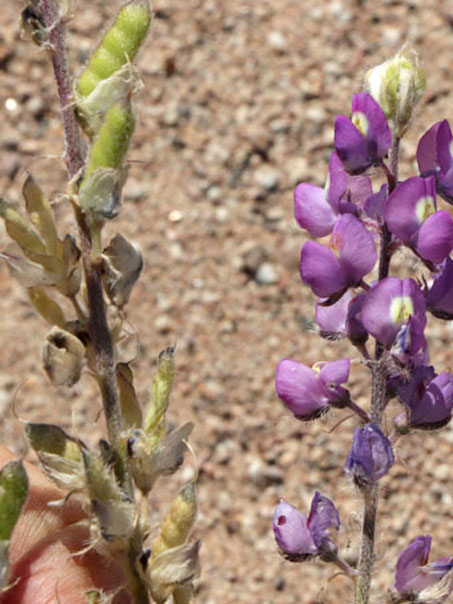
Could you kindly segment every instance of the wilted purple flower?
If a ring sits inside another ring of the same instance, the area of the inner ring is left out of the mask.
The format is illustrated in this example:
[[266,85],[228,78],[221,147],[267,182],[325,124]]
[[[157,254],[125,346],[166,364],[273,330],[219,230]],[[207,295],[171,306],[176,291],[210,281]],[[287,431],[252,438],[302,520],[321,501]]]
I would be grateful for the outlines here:
[[377,481],[381,478],[388,472],[394,461],[394,457],[391,443],[378,426],[373,424],[367,424],[362,428],[358,427],[354,433],[352,447],[348,455],[345,465],[345,472],[351,475],[357,486],[362,487]]
[[[400,596],[412,596],[423,602],[429,601],[433,604],[445,602],[453,588],[453,577],[451,572],[453,567],[453,557],[447,557],[441,558],[428,565],[428,561],[432,538],[430,535],[416,537],[409,546],[405,548],[397,559],[395,587]],[[435,596],[428,599],[429,590],[433,585],[437,587]]]
[[328,530],[332,527],[338,530],[340,523],[338,512],[330,499],[324,496],[317,491],[313,498],[308,519],[289,503],[282,501],[275,509],[273,520],[273,529],[276,542],[283,556],[294,562],[306,560],[317,555],[323,555],[328,556],[336,553],[337,547],[328,536]]
[[446,371],[439,375],[436,374],[432,366],[415,367],[410,381],[399,388],[398,393],[399,398],[407,407],[409,411],[408,426],[423,429],[432,429],[441,427],[447,424],[451,418],[453,406],[453,375]]
[[343,115],[339,115],[335,121],[335,150],[342,161],[346,170],[352,174],[359,174],[371,166],[379,164],[391,145],[392,134],[384,113],[378,103],[367,93],[354,94],[352,101],[352,115],[350,119]]
[[434,175],[426,178],[418,177],[412,177],[398,185],[390,195],[385,206],[384,219],[390,231],[412,249],[423,259],[437,264],[443,261],[453,248],[453,222],[448,211],[436,211],[435,186],[435,180]]
[[417,160],[420,172],[423,175],[435,174],[436,179],[436,185],[437,191],[448,203],[453,203],[453,157],[451,146],[453,138],[450,126],[447,120],[443,120],[433,125],[422,137],[419,142],[417,150]]
[[341,162],[336,153],[332,153],[329,165],[329,175],[324,189],[308,183],[302,183],[297,186],[294,192],[294,212],[296,220],[301,227],[305,229],[314,237],[322,237],[331,233],[337,218],[341,214],[347,213],[358,214],[360,208],[371,193],[371,180],[367,177],[357,177],[353,178],[347,174]]
[[339,385],[348,381],[350,366],[350,360],[346,358],[333,362],[317,363],[313,368],[289,359],[284,359],[277,364],[275,384],[278,396],[295,416],[302,421],[307,421],[318,418],[329,410],[330,405],[343,406],[349,399],[349,392]]
[[365,294],[360,294],[355,297],[349,289],[335,304],[324,306],[321,299],[317,301],[315,316],[317,322],[321,329],[321,334],[328,339],[343,335],[349,338],[354,345],[361,346],[366,342],[368,335],[360,320],[361,307],[365,298]]
[[428,292],[426,300],[427,308],[432,314],[438,318],[449,320],[453,319],[453,262],[450,258],[446,258],[441,272],[436,275],[434,282]]
[[[330,249],[319,243],[310,241],[303,246],[301,256],[301,276],[303,281],[310,286],[315,294],[320,297],[328,297],[343,292],[349,287],[358,285],[364,276],[370,272],[375,264],[377,256],[374,240],[372,236],[362,223],[354,215],[348,214],[340,216],[334,227],[329,245]],[[332,249],[337,251],[338,257],[333,253]]]
[[385,347],[390,348],[398,338],[398,344],[403,347],[402,352],[409,355],[414,355],[425,347],[425,341],[423,331],[426,324],[425,305],[425,298],[420,288],[414,280],[410,279],[401,280],[394,277],[389,277],[378,282],[366,295],[361,312],[361,318],[364,328]]

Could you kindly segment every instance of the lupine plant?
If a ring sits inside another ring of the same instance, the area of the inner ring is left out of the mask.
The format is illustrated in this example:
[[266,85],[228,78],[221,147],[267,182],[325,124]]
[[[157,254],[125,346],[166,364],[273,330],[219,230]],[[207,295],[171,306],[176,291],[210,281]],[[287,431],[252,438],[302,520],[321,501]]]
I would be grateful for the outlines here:
[[[413,111],[425,90],[425,75],[416,58],[402,50],[397,56],[366,73],[364,90],[352,96],[352,116],[338,115],[334,128],[334,147],[324,189],[309,183],[299,183],[294,192],[295,221],[314,238],[328,238],[328,243],[309,240],[302,246],[300,270],[302,280],[317,297],[315,316],[320,335],[331,344],[346,337],[355,348],[355,357],[370,371],[370,405],[365,409],[353,401],[347,386],[351,363],[349,358],[307,366],[298,360],[283,359],[276,368],[276,393],[296,419],[307,422],[325,415],[332,408],[352,411],[357,423],[343,469],[363,499],[363,513],[358,563],[351,567],[342,558],[331,532],[340,526],[339,513],[330,498],[315,492],[308,518],[284,500],[276,507],[273,524],[274,534],[280,553],[293,563],[315,558],[337,565],[353,582],[354,604],[369,603],[375,556],[375,539],[380,481],[393,467],[395,442],[400,438],[410,438],[415,431],[440,429],[450,421],[453,407],[453,375],[447,371],[438,374],[430,362],[425,330],[427,312],[444,321],[453,319],[453,221],[448,210],[437,207],[440,199],[453,204],[453,136],[447,120],[437,122],[421,137],[417,149],[418,173],[400,182],[398,169],[400,142],[407,131]],[[386,594],[389,602],[410,602],[439,603],[449,601],[453,592],[453,556],[428,563],[431,535],[417,536],[401,553],[395,563],[395,581]],[[421,268],[419,279],[391,275],[393,257],[402,247],[415,256]]]
[[[86,511],[91,538],[87,546],[122,564],[130,600],[135,603],[166,602],[170,597],[175,604],[190,602],[194,593],[193,580],[198,571],[199,542],[188,540],[197,511],[194,482],[187,483],[172,502],[160,528],[148,507],[148,496],[159,477],[173,474],[182,464],[188,436],[194,427],[190,422],[176,429],[168,422],[168,407],[174,376],[174,347],[168,347],[159,354],[150,402],[142,407],[136,395],[131,364],[118,361],[118,346],[123,337],[127,302],[144,263],[137,247],[120,234],[104,242],[102,227],[119,213],[122,188],[127,178],[126,155],[134,129],[133,95],[141,86],[133,61],[148,34],[151,16],[148,0],[132,0],[121,9],[75,83],[71,83],[65,52],[65,23],[69,16],[67,2],[58,0],[30,0],[22,13],[22,26],[34,42],[48,53],[51,60],[60,104],[64,136],[64,159],[68,173],[67,206],[74,218],[74,231],[63,233],[48,199],[34,177],[29,174],[23,187],[24,211],[1,198],[0,213],[12,243],[0,254],[14,276],[27,289],[32,306],[51,327],[43,345],[43,365],[53,385],[70,387],[78,382],[83,372],[91,374],[98,386],[108,433],[96,450],[89,449],[81,439],[57,426],[24,421],[25,432],[45,472],[68,496],[80,498]],[[0,593],[5,593],[20,580],[8,566],[8,551],[12,532],[27,496],[28,479],[21,461],[6,465],[0,473]],[[85,595],[88,602],[113,601],[114,595],[92,592]]]

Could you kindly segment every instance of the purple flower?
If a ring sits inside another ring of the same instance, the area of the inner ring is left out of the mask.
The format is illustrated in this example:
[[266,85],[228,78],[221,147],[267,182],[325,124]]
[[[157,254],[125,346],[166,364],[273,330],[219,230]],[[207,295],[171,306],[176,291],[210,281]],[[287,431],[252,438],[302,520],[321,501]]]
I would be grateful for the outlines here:
[[438,376],[432,366],[415,367],[410,381],[399,388],[398,393],[399,398],[407,407],[409,411],[409,418],[408,425],[415,428],[426,429],[434,429],[446,425],[450,420],[453,407],[453,377],[447,370]]
[[318,324],[321,329],[321,335],[329,339],[334,339],[340,336],[347,336],[353,344],[357,346],[361,346],[366,342],[368,335],[360,320],[361,307],[365,298],[364,293],[354,297],[351,291],[347,291],[335,304],[325,306],[322,299],[319,299],[316,306],[315,317]]
[[275,539],[282,555],[292,561],[303,561],[317,555],[323,555],[328,556],[336,553],[337,547],[328,536],[328,530],[332,527],[338,530],[340,523],[338,512],[330,499],[324,496],[317,491],[313,498],[308,519],[289,503],[282,501],[275,509],[273,520],[273,528]]
[[443,261],[453,248],[453,222],[448,212],[444,211],[436,212],[435,185],[435,178],[431,176],[426,178],[412,177],[397,186],[390,195],[385,206],[384,219],[390,231],[412,249],[423,259],[437,264]]
[[361,488],[375,482],[381,478],[388,472],[394,461],[392,446],[389,439],[385,436],[377,425],[371,424],[367,424],[362,428],[358,427],[354,433],[352,447],[348,455],[345,465],[345,472],[351,475],[356,485]]
[[294,192],[294,212],[297,223],[314,237],[322,237],[331,233],[338,216],[347,213],[358,214],[360,208],[372,192],[370,179],[366,177],[353,178],[346,173],[343,166],[336,153],[332,153],[329,165],[329,175],[324,189],[308,183],[302,183],[297,186]]
[[302,421],[308,421],[319,417],[328,411],[331,405],[343,406],[349,399],[349,392],[339,385],[348,381],[350,366],[350,360],[346,358],[333,362],[317,363],[313,368],[289,359],[284,359],[277,364],[275,383],[278,396],[295,416]]
[[414,355],[425,347],[425,341],[423,331],[426,324],[425,305],[425,298],[420,288],[414,280],[410,279],[401,280],[394,277],[389,277],[378,282],[367,294],[362,306],[361,317],[364,328],[385,347],[389,348],[396,342],[406,355]]
[[435,174],[437,191],[448,203],[453,203],[453,157],[451,146],[453,138],[450,126],[447,120],[443,120],[433,125],[422,137],[419,142],[417,150],[417,160],[420,172],[423,175]]
[[378,103],[367,93],[354,94],[352,101],[352,115],[350,119],[343,115],[339,115],[335,121],[335,148],[347,171],[352,174],[358,174],[363,172],[372,165],[378,165],[389,149],[392,139],[392,134],[384,113]]
[[453,319],[453,261],[449,258],[446,259],[441,272],[436,275],[434,282],[428,292],[426,300],[428,310],[435,316],[439,318],[448,320]]
[[375,264],[377,255],[373,237],[359,220],[351,214],[341,215],[337,221],[333,230],[329,246],[338,252],[338,258],[332,250],[317,242],[308,242],[303,246],[301,256],[301,275],[303,282],[310,286],[315,294],[320,297],[328,297],[343,292],[349,287],[358,285],[364,276],[371,271]]
[[[429,565],[428,561],[432,538],[430,535],[416,537],[409,546],[405,548],[397,559],[395,587],[400,596],[410,596],[417,597],[417,601],[440,603],[446,601],[453,588],[453,577],[448,582],[443,580],[453,567],[453,557],[446,557],[438,559]],[[436,586],[436,596],[430,598],[429,591],[432,586]],[[439,585],[442,580],[442,585]]]

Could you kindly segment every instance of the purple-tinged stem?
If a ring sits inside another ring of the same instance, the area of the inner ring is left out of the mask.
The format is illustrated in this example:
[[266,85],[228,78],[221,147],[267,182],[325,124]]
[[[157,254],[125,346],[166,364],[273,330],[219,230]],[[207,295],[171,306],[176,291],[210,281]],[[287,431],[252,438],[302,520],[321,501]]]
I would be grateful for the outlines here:
[[65,39],[65,32],[63,23],[55,0],[39,0],[39,5],[44,23],[49,33],[48,44],[59,98],[64,137],[65,161],[69,177],[71,178],[84,166],[84,146],[75,116],[68,68],[66,60]]
[[[364,507],[358,568],[359,572],[355,585],[354,598],[354,604],[368,604],[375,557],[375,532],[379,493],[379,487],[377,483],[372,485],[370,489],[364,492]],[[375,357],[372,367],[372,380],[370,414],[371,423],[381,426],[383,413],[387,403],[386,372],[382,357],[384,352],[383,346],[376,342]],[[389,276],[390,262],[392,253],[391,240],[391,234],[384,223],[382,229],[380,247],[378,274],[379,281]],[[399,137],[394,137],[390,153],[390,168],[382,162],[382,166],[387,178],[390,195],[398,183]]]

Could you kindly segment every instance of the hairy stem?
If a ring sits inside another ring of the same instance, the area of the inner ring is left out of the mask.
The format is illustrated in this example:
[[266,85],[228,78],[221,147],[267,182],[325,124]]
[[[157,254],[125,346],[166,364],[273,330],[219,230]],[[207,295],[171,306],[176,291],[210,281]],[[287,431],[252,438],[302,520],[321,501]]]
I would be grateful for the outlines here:
[[[360,550],[358,566],[359,574],[356,581],[354,595],[354,604],[368,604],[375,556],[375,532],[379,493],[378,484],[374,484],[364,494],[364,507]],[[385,365],[382,360],[385,348],[376,341],[375,356],[372,373],[370,416],[371,423],[380,426],[387,401],[386,376]],[[380,246],[378,277],[379,281],[389,276],[391,256],[391,234],[385,224],[382,228]],[[398,182],[399,138],[394,136],[390,153],[390,169],[385,165],[384,170],[388,182],[389,194],[393,191]]]
[[77,123],[72,102],[72,94],[66,58],[65,41],[65,29],[55,0],[39,0],[39,7],[46,27],[49,33],[48,44],[59,98],[64,140],[65,153],[64,157],[69,177],[71,178],[84,166],[84,146]]
[[354,595],[354,604],[367,604],[369,601],[369,596],[371,584],[372,572],[374,566],[375,552],[375,533],[378,498],[378,485],[374,483],[369,490],[364,493],[364,511],[362,525],[362,533],[360,551],[359,565],[358,569],[360,573],[356,579]]

